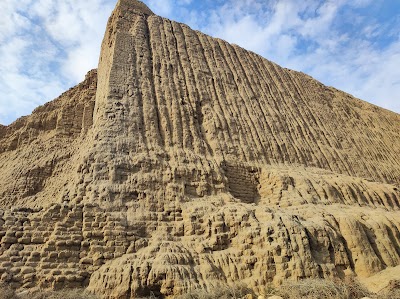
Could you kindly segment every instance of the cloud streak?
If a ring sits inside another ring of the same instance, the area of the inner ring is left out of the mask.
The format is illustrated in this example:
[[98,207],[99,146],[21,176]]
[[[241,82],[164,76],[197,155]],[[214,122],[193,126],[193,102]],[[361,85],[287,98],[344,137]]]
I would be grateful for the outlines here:
[[111,1],[89,0],[84,1],[72,0],[3,0],[0,4],[0,8],[6,18],[0,24],[0,123],[8,124],[20,116],[28,114],[36,107],[56,97],[70,87],[76,84],[84,78],[85,73],[97,65],[101,41],[107,19],[114,5]]

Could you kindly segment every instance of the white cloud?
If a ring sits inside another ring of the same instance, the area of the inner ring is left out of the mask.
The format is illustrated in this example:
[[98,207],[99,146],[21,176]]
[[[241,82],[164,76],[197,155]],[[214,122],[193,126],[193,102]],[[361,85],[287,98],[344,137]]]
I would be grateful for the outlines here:
[[106,22],[115,3],[108,0],[88,0],[84,1],[74,0],[1,0],[0,5],[4,18],[0,23],[0,123],[7,124],[24,114],[28,114],[37,106],[55,98],[68,88],[82,80],[86,72],[97,66],[101,42],[105,29]]
[[45,0],[41,0],[34,4],[33,8],[37,16],[41,18],[44,29],[51,39],[55,41],[65,53],[66,58],[63,62],[61,68],[62,73],[72,81],[76,82],[83,79],[85,73],[92,68],[96,67],[101,44],[101,40],[105,30],[105,25],[112,9],[113,5],[110,1],[92,0],[81,1],[77,0],[59,0],[53,1]]
[[351,89],[362,98],[370,101],[378,105],[400,112],[400,39],[383,52],[371,51],[367,53],[362,53],[361,58],[358,62],[364,67],[359,70],[361,80],[356,86],[352,86]]

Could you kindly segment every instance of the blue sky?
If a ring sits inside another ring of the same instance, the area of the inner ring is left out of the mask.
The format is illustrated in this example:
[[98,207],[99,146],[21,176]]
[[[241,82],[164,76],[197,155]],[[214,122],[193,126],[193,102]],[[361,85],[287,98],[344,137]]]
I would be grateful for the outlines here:
[[[326,84],[348,92],[359,98],[400,113],[400,0],[202,0],[144,0],[146,4],[157,14],[187,24],[193,28],[237,44],[285,67],[304,72]],[[2,15],[0,22],[0,124],[9,124],[18,117],[29,114],[35,107],[53,99],[82,80],[87,71],[97,67],[100,45],[108,18],[117,0],[0,0]]]

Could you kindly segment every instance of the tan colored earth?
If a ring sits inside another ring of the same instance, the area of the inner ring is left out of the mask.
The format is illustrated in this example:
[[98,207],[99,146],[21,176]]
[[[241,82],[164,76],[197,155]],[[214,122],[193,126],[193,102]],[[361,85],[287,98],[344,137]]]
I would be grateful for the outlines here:
[[251,52],[191,29],[187,26],[155,15],[143,3],[133,0],[120,0],[108,22],[97,71],[90,71],[85,80],[56,99],[6,127],[0,125],[0,280],[18,288],[67,288],[84,287],[107,298],[135,298],[152,294],[172,297],[198,288],[209,289],[220,284],[244,283],[259,293],[267,284],[307,278],[335,278],[358,277],[377,291],[385,287],[399,273],[400,255],[400,115],[364,102],[334,88],[325,86],[307,75],[283,68]]

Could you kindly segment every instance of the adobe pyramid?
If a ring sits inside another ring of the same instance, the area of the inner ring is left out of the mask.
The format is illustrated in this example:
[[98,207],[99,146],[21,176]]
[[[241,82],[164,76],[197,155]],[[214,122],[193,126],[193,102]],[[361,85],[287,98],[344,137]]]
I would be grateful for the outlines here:
[[3,211],[1,223],[1,279],[18,287],[84,287],[107,298],[134,298],[151,294],[173,296],[198,288],[208,289],[219,284],[234,284],[239,280],[259,292],[269,283],[279,284],[288,279],[358,277],[362,279],[400,265],[400,115],[369,104],[333,88],[325,86],[307,75],[283,68],[251,52],[193,30],[187,26],[155,15],[140,1],[120,0],[108,22],[102,47],[98,70],[89,72],[84,82],[7,127],[0,127],[0,195]]

